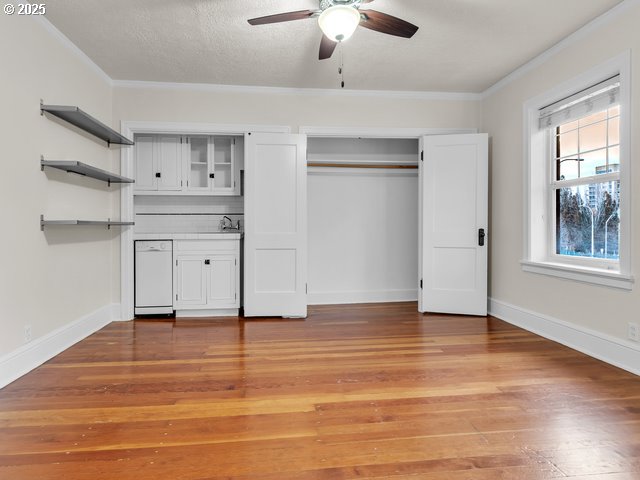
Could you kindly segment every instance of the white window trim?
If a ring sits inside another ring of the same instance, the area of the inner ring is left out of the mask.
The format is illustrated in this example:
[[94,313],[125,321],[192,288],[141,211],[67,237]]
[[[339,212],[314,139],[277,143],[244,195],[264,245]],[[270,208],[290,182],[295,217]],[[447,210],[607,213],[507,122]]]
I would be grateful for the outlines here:
[[[631,52],[627,51],[604,63],[525,102],[523,109],[524,176],[523,257],[521,264],[524,271],[594,284],[631,290],[634,280],[631,270],[631,218],[631,164],[630,160],[631,142],[631,82]],[[620,75],[620,222],[620,255],[619,262],[567,259],[556,256],[549,241],[553,218],[550,208],[549,182],[551,163],[548,156],[548,130],[540,131],[538,127],[539,109],[616,74]],[[541,163],[540,158],[547,159]]]

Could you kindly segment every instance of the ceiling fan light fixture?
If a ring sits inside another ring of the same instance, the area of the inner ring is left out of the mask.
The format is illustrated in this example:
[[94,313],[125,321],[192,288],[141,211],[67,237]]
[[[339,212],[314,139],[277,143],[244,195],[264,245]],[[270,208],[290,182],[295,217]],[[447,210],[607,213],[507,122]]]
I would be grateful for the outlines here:
[[359,11],[354,7],[346,5],[334,5],[323,11],[318,19],[318,24],[325,35],[331,40],[337,42],[345,41],[350,38],[359,24],[361,19]]

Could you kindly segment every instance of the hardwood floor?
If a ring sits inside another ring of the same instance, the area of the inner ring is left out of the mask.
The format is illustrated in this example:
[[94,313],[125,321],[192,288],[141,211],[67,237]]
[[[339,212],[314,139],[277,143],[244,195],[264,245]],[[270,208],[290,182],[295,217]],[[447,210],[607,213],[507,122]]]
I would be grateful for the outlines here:
[[10,480],[42,479],[193,480],[249,479],[270,480],[414,479],[479,480],[511,479],[640,480],[640,378],[495,319],[417,314],[415,303],[312,307],[308,320],[240,320],[236,319],[115,322],[0,391],[0,478]]

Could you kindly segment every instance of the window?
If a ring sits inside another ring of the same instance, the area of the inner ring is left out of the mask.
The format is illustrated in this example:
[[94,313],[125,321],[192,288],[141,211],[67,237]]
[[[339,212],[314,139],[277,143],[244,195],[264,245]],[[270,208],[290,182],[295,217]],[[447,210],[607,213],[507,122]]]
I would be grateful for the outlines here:
[[525,141],[527,145],[527,188],[525,201],[528,212],[523,270],[623,288],[631,288],[629,230],[630,232],[628,165],[627,156],[629,133],[627,116],[629,97],[627,83],[628,61],[621,57],[525,104]]

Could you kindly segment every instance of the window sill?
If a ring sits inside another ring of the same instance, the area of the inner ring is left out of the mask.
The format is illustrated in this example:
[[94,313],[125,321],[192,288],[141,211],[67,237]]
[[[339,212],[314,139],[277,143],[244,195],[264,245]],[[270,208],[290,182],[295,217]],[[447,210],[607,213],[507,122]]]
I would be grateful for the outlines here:
[[585,283],[600,285],[627,290],[631,290],[634,282],[633,276],[607,270],[585,267],[576,266],[549,262],[538,262],[523,260],[521,263],[523,271],[567,279]]

